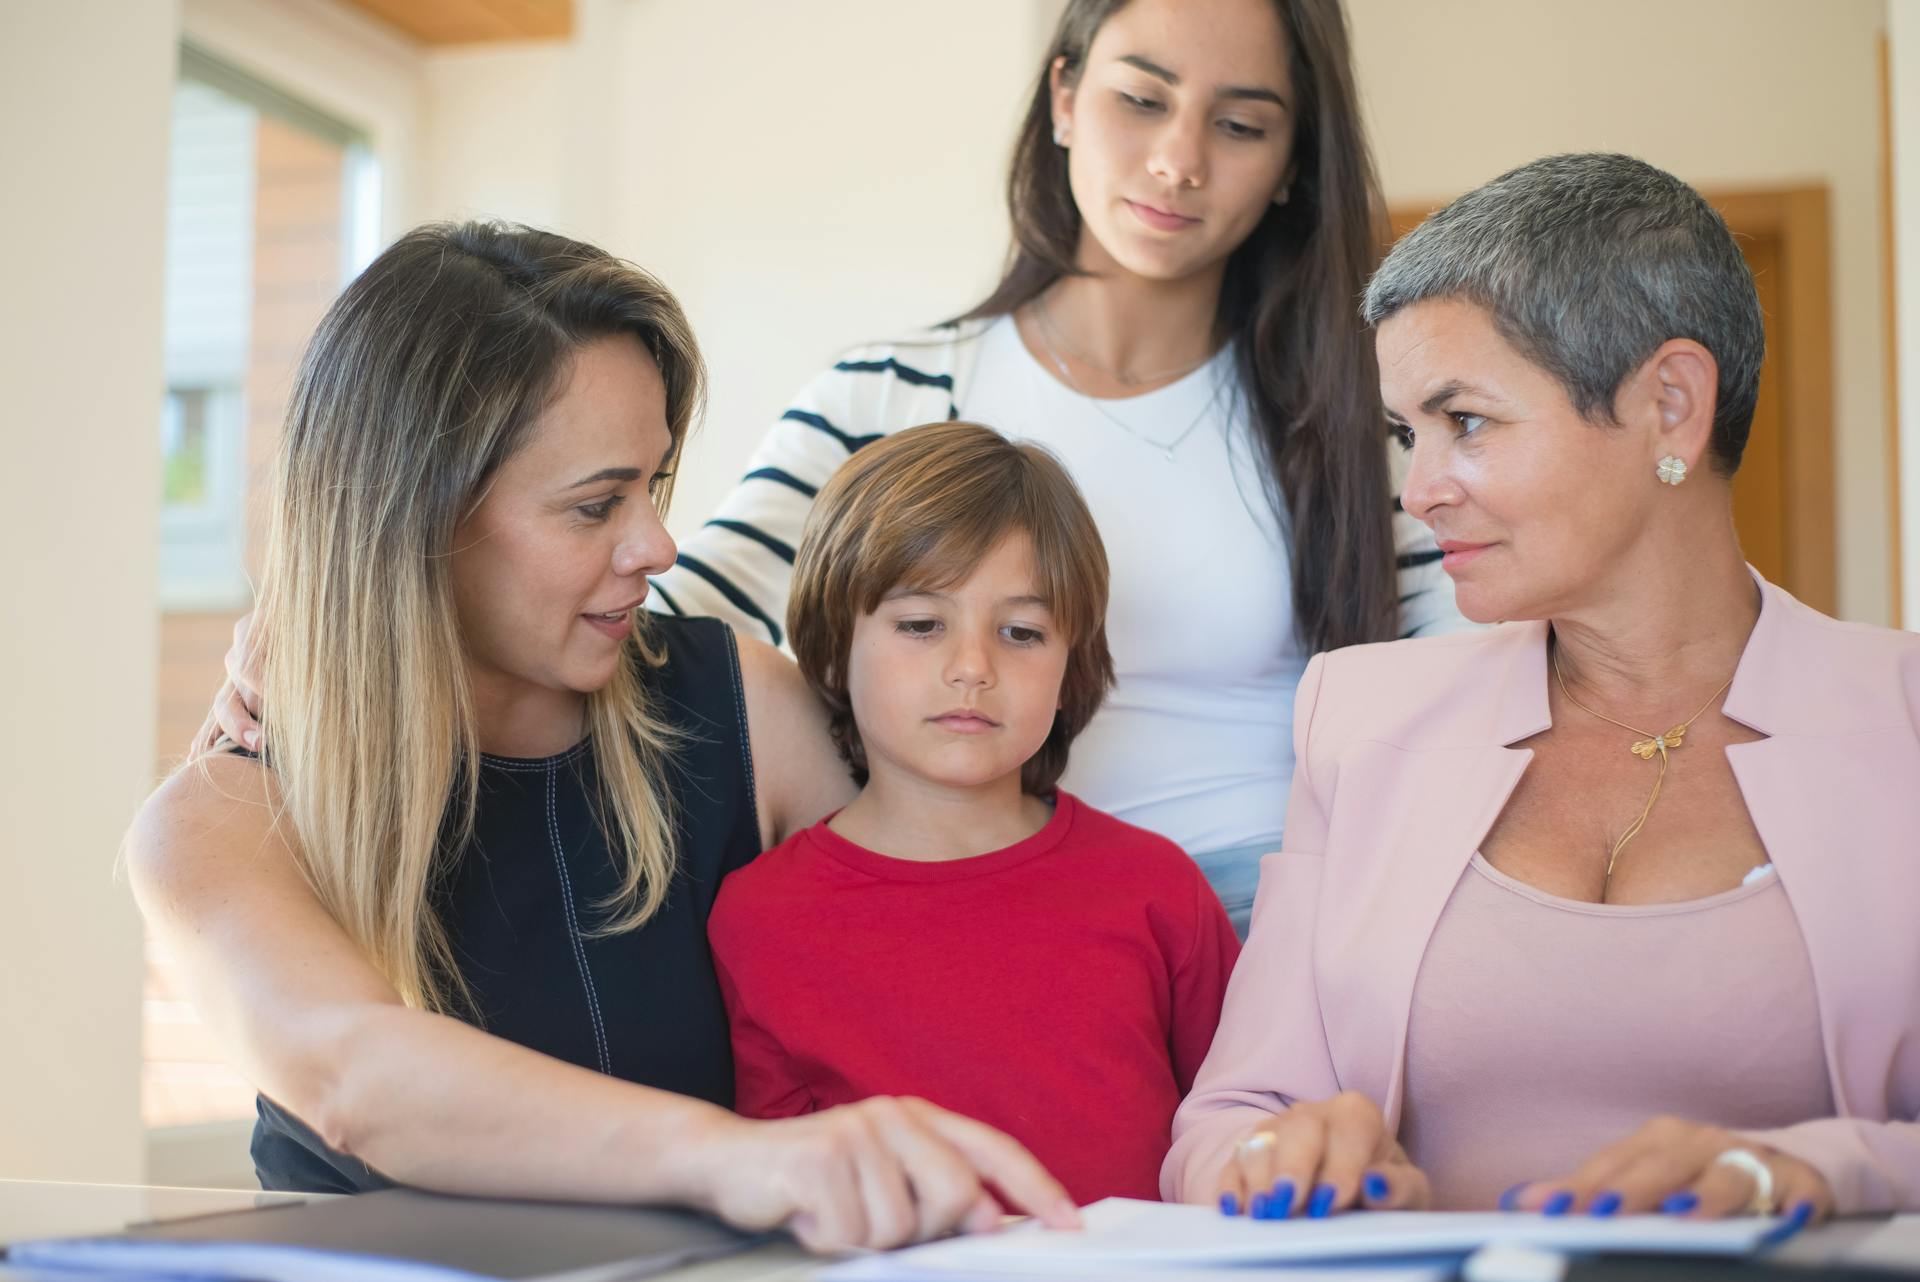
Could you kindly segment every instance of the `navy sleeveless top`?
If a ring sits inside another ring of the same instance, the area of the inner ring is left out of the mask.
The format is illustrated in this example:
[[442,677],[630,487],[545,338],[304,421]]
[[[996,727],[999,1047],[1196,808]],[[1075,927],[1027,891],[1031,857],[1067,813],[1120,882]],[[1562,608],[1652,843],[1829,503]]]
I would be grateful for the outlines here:
[[[590,743],[542,760],[483,757],[474,838],[449,861],[434,900],[484,1030],[544,1053],[616,1077],[732,1107],[734,1093],[729,1031],[707,940],[707,921],[721,877],[754,858],[760,844],[738,651],[731,631],[718,620],[654,616],[650,626],[668,661],[658,669],[641,669],[658,717],[682,733],[665,781],[676,817],[678,871],[664,905],[642,928],[614,935],[592,935],[622,880],[593,809],[598,777]],[[250,1150],[261,1186],[271,1190],[356,1193],[391,1185],[364,1163],[331,1150],[301,1121],[262,1095]]]

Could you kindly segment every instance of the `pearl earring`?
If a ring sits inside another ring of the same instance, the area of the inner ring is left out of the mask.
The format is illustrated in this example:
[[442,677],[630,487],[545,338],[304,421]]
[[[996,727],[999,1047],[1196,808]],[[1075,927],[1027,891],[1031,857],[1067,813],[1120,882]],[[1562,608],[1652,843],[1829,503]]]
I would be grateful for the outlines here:
[[1678,487],[1687,477],[1687,466],[1684,460],[1672,455],[1662,457],[1657,466],[1657,476],[1660,481]]
[[1066,145],[1066,138],[1063,130],[1057,127],[1053,130],[1052,139],[1055,146],[1064,148]]

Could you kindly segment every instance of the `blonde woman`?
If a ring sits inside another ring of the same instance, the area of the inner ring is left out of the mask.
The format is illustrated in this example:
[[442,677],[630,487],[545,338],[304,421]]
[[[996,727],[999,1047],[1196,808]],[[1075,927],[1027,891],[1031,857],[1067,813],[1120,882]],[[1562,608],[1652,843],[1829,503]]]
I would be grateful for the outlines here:
[[884,1246],[998,1220],[987,1182],[1057,1224],[1074,1218],[1063,1191],[1020,1146],[995,1131],[913,1100],[878,1100],[786,1122],[734,1118],[727,1025],[705,940],[706,915],[722,876],[852,795],[818,706],[789,662],[711,620],[652,619],[639,607],[676,550],[661,521],[676,458],[700,397],[703,367],[681,309],[655,280],[591,247],[529,230],[473,224],[418,229],[385,252],[336,302],[313,339],[289,407],[259,619],[274,641],[261,662],[268,754],[207,753],[164,784],[138,815],[129,843],[132,883],[151,927],[181,964],[195,1002],[261,1093],[254,1159],[266,1187],[355,1192],[392,1181],[465,1194],[691,1204],[748,1227],[786,1225],[812,1247]]

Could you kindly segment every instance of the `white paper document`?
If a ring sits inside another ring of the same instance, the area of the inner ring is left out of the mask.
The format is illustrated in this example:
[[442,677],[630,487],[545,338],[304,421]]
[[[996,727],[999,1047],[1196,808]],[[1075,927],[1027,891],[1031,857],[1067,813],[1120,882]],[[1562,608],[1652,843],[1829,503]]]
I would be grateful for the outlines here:
[[[1085,1207],[1083,1231],[1049,1231],[1031,1222],[1001,1233],[954,1238],[895,1253],[847,1262],[821,1273],[822,1282],[978,1278],[1021,1279],[1152,1270],[1158,1275],[1229,1268],[1287,1265],[1286,1278],[1341,1277],[1368,1282],[1445,1276],[1445,1264],[1490,1244],[1512,1244],[1569,1254],[1632,1252],[1737,1256],[1754,1252],[1781,1221],[1763,1217],[1700,1222],[1655,1215],[1618,1218],[1552,1217],[1523,1213],[1357,1212],[1319,1220],[1260,1221],[1221,1215],[1215,1208],[1114,1198]],[[1365,1265],[1362,1271],[1321,1272],[1327,1266]]]

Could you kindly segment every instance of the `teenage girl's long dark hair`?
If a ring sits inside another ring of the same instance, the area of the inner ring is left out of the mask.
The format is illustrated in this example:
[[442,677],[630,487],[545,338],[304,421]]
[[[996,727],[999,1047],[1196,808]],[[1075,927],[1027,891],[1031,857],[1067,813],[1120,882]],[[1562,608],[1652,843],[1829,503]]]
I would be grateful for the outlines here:
[[[1383,206],[1359,114],[1341,0],[1274,0],[1286,29],[1297,101],[1290,200],[1270,208],[1256,229],[1227,261],[1217,327],[1236,341],[1238,371],[1272,475],[1272,489],[1290,530],[1293,602],[1298,634],[1311,651],[1390,638],[1396,633],[1397,605],[1385,428],[1371,339],[1358,320],[1356,302],[1382,245]],[[1008,192],[1015,241],[1002,280],[967,318],[1008,315],[1076,269],[1081,218],[1069,188],[1066,153],[1053,144],[1049,68],[1060,57],[1069,83],[1080,74],[1095,34],[1128,0],[1069,0],[1058,24],[1016,141]]]

